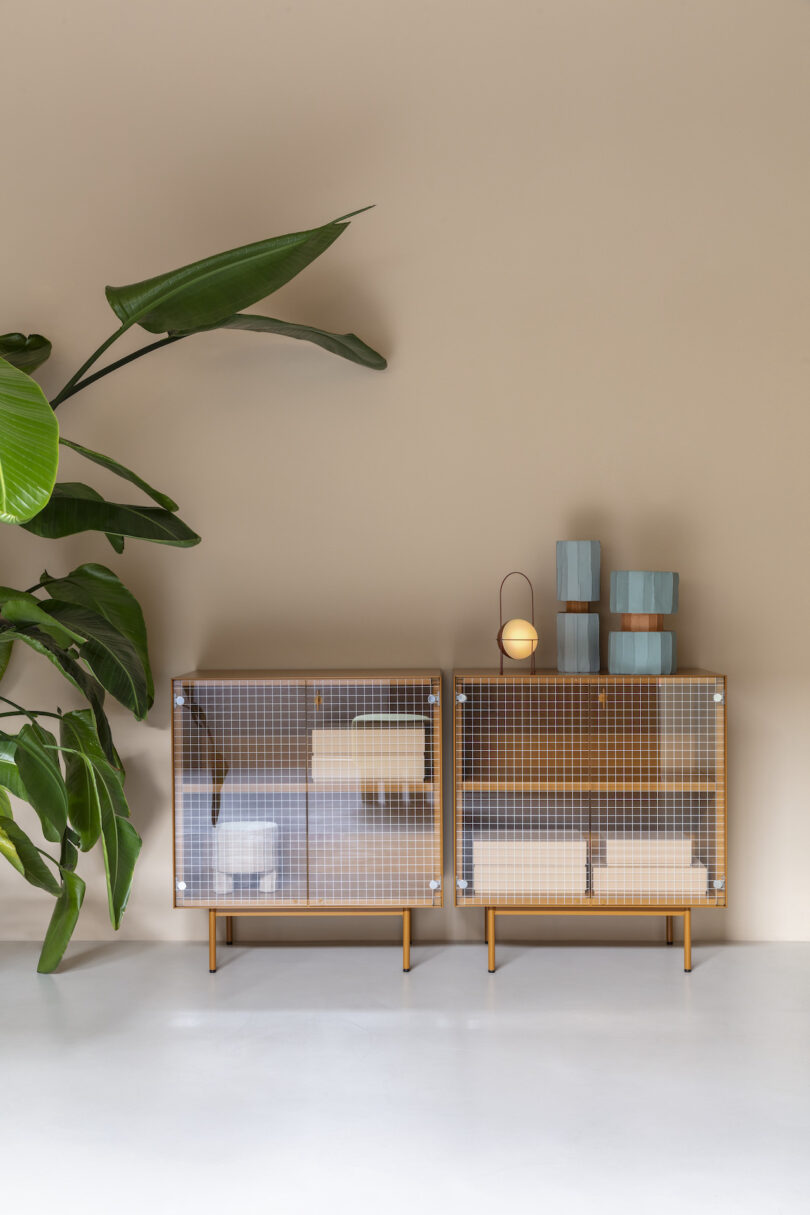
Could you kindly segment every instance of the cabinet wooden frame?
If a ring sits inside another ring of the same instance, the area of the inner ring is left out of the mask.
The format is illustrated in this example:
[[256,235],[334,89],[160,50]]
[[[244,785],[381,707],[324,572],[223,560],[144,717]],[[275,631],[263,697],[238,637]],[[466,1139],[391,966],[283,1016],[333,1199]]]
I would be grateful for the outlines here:
[[[673,676],[631,676],[487,671],[464,670],[453,673],[453,841],[455,906],[483,909],[490,971],[495,968],[495,919],[507,915],[566,915],[663,916],[666,921],[666,942],[672,944],[674,919],[682,918],[684,928],[684,970],[691,971],[691,909],[697,907],[723,908],[727,905],[726,732],[726,677],[709,671],[685,670]],[[626,870],[609,864],[610,853],[623,850],[632,859]],[[692,859],[662,860],[654,849],[687,851]]]
[[173,851],[174,907],[207,909],[209,924],[209,969],[216,970],[217,919],[226,920],[226,943],[232,944],[235,918],[246,916],[398,916],[403,922],[403,969],[410,969],[412,909],[442,907],[442,761],[441,674],[436,671],[384,670],[385,671],[194,671],[172,679]]

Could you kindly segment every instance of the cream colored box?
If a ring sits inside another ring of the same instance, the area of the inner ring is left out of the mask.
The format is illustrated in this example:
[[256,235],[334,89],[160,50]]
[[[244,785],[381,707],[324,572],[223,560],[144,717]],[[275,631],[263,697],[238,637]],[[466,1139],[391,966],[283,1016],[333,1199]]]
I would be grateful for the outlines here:
[[354,756],[409,753],[425,754],[425,731],[423,727],[398,728],[312,729],[312,755],[323,755]]
[[420,753],[408,754],[352,756],[328,755],[312,755],[310,774],[313,781],[348,781],[419,782],[424,781],[424,756]]
[[704,865],[659,867],[647,866],[593,866],[593,891],[595,895],[649,895],[652,901],[661,896],[679,897],[686,900],[706,897],[708,878],[707,869]]
[[692,861],[692,836],[675,833],[628,832],[624,833],[607,833],[605,840],[605,858],[608,866],[690,866]]
[[579,870],[564,868],[555,869],[549,868],[531,871],[518,869],[510,871],[474,868],[473,884],[475,892],[479,894],[520,895],[530,894],[545,895],[582,895],[586,894],[587,880],[585,865]]

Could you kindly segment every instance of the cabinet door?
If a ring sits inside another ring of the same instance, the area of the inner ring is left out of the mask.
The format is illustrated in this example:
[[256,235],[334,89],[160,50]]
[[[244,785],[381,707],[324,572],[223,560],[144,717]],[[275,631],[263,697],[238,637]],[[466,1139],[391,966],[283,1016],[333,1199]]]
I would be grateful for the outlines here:
[[234,907],[306,904],[306,793],[307,765],[306,692],[303,680],[217,679],[173,682],[173,726],[175,789],[175,901],[178,906]]
[[440,727],[438,680],[397,678],[332,678],[308,681],[307,708],[310,733],[309,762],[308,857],[310,905],[319,906],[435,906],[441,902]]
[[591,886],[594,902],[610,905],[722,905],[725,901],[725,691],[723,679],[674,676],[659,680],[604,677],[598,681],[593,713]]
[[589,809],[589,735],[592,697],[589,682],[570,678],[480,678],[457,679],[455,706],[455,794],[456,902],[460,905],[578,905],[587,900]]

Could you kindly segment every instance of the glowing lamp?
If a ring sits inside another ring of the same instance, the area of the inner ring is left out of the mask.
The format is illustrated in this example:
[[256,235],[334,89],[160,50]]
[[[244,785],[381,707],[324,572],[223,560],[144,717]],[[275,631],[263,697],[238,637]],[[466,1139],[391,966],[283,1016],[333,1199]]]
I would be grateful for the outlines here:
[[528,658],[536,649],[538,642],[538,635],[536,629],[529,621],[519,618],[515,618],[506,622],[501,629],[499,635],[499,644],[504,654],[513,659],[520,660]]
[[[514,660],[520,660],[531,658],[531,674],[535,671],[534,654],[538,644],[538,634],[533,622],[534,611],[533,587],[527,576],[519,571],[511,571],[502,581],[499,593],[500,616],[497,642],[500,652],[500,673],[503,674],[503,659],[504,655]],[[531,595],[531,619],[513,618],[504,623],[502,600],[504,582],[513,575],[521,576],[527,581]]]

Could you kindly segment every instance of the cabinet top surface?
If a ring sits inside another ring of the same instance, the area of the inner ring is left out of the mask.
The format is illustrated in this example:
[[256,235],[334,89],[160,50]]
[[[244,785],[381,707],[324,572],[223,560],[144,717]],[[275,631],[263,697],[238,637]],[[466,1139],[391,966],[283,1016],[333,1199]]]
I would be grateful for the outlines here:
[[235,681],[288,680],[313,681],[317,680],[352,679],[360,681],[368,679],[391,680],[395,679],[416,680],[441,679],[441,672],[437,670],[407,669],[362,669],[340,670],[318,669],[267,670],[263,669],[247,670],[213,669],[211,670],[198,670],[173,676],[174,680],[230,680]]
[[613,674],[603,671],[596,673],[565,673],[552,669],[539,669],[532,673],[527,669],[510,670],[501,675],[497,668],[491,669],[460,669],[454,671],[454,678],[459,679],[483,679],[495,681],[525,680],[530,681],[588,681],[592,682],[610,680],[636,682],[640,681],[667,682],[687,679],[696,680],[725,679],[724,675],[716,672],[699,669],[685,668],[672,675]]

